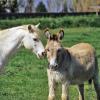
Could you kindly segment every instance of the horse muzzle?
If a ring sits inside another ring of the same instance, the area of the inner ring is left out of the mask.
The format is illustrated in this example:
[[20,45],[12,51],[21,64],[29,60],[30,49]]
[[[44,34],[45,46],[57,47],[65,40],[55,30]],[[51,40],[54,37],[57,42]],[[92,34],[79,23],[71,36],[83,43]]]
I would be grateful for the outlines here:
[[39,53],[37,54],[38,58],[42,58],[46,56],[46,53],[44,52],[43,51],[40,55]]

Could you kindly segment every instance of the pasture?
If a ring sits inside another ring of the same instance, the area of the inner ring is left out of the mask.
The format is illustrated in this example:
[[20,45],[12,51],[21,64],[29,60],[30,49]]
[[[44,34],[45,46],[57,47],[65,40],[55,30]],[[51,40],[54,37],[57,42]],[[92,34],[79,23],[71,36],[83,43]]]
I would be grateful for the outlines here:
[[[24,49],[25,48],[21,48],[10,60],[10,62],[6,65],[5,70],[5,71],[0,77],[0,100],[47,100],[48,92],[48,85],[46,69],[47,69],[47,62],[46,58],[44,59],[40,59],[40,60],[33,54],[29,51]],[[63,46],[65,46],[69,47],[77,43],[82,42],[86,42],[91,44],[96,48],[99,65],[99,70],[100,68],[100,28],[92,27],[77,27],[75,28],[64,28],[65,32],[65,36],[63,40],[62,41]],[[89,85],[86,81],[85,86],[85,100],[95,100],[96,97],[93,85]],[[70,89],[70,99],[73,100],[78,100],[78,94],[77,87],[75,86],[71,86]],[[58,84],[59,86],[56,91],[57,97],[57,99],[55,100],[61,100],[60,94],[61,96],[61,91],[60,84]],[[49,30],[53,33],[58,32],[60,28],[55,28],[57,29],[51,29]],[[42,40],[45,46],[46,40],[43,34],[42,37],[43,40]]]

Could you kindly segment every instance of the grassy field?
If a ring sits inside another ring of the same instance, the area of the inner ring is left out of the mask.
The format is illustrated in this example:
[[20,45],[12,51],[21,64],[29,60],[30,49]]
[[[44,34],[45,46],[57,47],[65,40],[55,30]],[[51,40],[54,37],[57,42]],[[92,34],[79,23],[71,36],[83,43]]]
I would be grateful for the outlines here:
[[[21,48],[17,53],[17,54],[13,56],[8,64],[5,68],[5,73],[0,76],[0,100],[47,100],[48,92],[48,85],[46,69],[47,67],[47,60],[45,59],[40,60],[33,54],[29,51],[28,51],[23,48]],[[91,44],[96,48],[99,65],[100,68],[100,28],[93,28],[89,27],[87,28],[65,28],[65,36],[63,40],[62,41],[63,46],[69,47],[77,43],[82,42],[86,42]],[[96,100],[96,96],[93,85],[88,85],[87,81],[85,84],[85,100]],[[77,86],[70,86],[70,96],[71,100],[78,100],[78,95]],[[60,83],[56,91],[57,97],[57,99],[55,100],[60,100],[61,90],[61,86]],[[54,33],[58,31],[60,30],[58,29],[54,29],[50,31]],[[47,40],[44,40],[44,46],[46,41]]]

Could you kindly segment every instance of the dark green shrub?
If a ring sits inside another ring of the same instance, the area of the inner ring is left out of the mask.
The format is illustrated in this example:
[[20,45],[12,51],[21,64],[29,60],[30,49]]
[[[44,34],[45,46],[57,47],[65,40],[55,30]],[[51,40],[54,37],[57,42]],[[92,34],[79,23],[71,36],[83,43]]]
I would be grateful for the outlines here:
[[98,18],[94,18],[90,23],[90,26],[93,27],[100,27],[100,17],[96,17]]
[[76,25],[77,27],[81,27],[82,26],[83,27],[84,25],[84,27],[89,25],[89,23],[86,18],[81,18],[83,19],[80,19],[76,21]]
[[17,26],[27,24],[35,24],[33,25],[40,23],[41,23],[40,25],[40,29],[44,29],[48,27],[49,28],[54,28],[52,29],[62,27],[62,28],[67,27],[100,27],[100,17],[98,16],[66,16],[64,17],[55,17],[57,18],[49,17],[34,18],[30,18],[16,19],[11,19],[13,20],[8,19],[4,20],[0,20],[0,29],[1,29]]

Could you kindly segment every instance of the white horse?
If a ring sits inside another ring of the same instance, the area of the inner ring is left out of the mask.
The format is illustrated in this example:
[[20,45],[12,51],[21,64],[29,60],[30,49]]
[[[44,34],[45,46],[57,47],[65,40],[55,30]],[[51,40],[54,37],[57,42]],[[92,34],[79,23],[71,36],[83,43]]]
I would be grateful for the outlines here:
[[29,49],[36,54],[38,58],[41,58],[44,54],[44,47],[39,39],[39,37],[37,33],[38,31],[37,32],[39,24],[37,25],[26,25],[15,27],[8,29],[0,31],[0,72],[2,72],[2,70],[7,62],[9,57],[17,51],[22,45],[26,48]]

